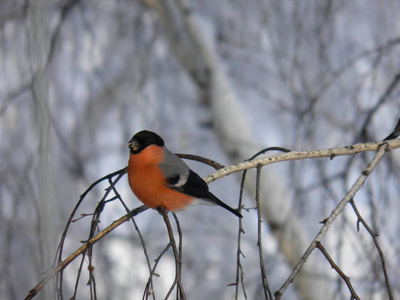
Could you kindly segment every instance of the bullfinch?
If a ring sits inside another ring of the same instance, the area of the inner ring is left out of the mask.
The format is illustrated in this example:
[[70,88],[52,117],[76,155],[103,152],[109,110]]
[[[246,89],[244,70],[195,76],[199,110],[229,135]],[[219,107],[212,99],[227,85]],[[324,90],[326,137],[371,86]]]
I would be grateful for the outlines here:
[[154,132],[144,130],[135,134],[129,142],[130,155],[128,165],[128,179],[130,187],[139,200],[149,207],[155,209],[162,207],[170,211],[176,211],[181,210],[192,204],[216,204],[226,209],[237,216],[241,218],[242,216],[238,211],[225,204],[209,191],[207,183],[197,174],[188,167],[184,161],[167,149],[162,138]]

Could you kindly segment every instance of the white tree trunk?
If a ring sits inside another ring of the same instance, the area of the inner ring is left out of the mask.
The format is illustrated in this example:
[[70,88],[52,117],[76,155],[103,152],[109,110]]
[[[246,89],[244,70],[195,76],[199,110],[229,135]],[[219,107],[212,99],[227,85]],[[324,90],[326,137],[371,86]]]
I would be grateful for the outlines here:
[[[54,209],[53,201],[57,199],[55,196],[55,188],[53,172],[52,138],[51,109],[49,94],[49,79],[47,66],[46,66],[49,55],[49,41],[47,33],[50,14],[46,14],[46,10],[49,6],[46,4],[46,0],[34,0],[29,2],[28,24],[27,22],[29,39],[30,61],[33,80],[32,85],[32,89],[35,111],[35,122],[38,140],[31,147],[37,147],[38,152],[34,175],[34,181],[36,188],[36,192],[34,196],[36,202],[38,222],[37,229],[41,252],[38,258],[39,262],[38,279],[42,277],[43,272],[47,271],[51,266],[55,252],[55,246],[56,242],[54,228],[52,220]],[[41,294],[42,299],[52,299],[51,285],[48,285]]]
[[[172,42],[179,51],[178,58],[186,57],[180,60],[182,64],[191,74],[196,73],[203,74],[204,70],[208,70],[207,96],[210,103],[217,133],[222,146],[233,162],[241,161],[247,159],[262,149],[253,136],[250,126],[244,114],[234,89],[230,82],[227,74],[214,46],[215,37],[211,23],[196,18],[185,0],[170,0],[168,1],[160,1],[166,23],[170,30],[184,30],[185,33],[175,32],[170,36],[175,37],[179,36],[186,39]],[[261,187],[262,211],[263,218],[269,223],[277,239],[281,250],[290,266],[294,267],[307,248],[311,240],[301,221],[296,216],[290,212],[290,200],[285,189],[284,179],[264,168],[263,173],[265,178]],[[296,280],[299,297],[306,300],[323,299],[330,294],[328,286],[321,282],[317,285],[305,275],[300,275]],[[249,172],[246,187],[250,194],[255,194],[255,172]],[[302,274],[313,274],[319,268],[309,261],[303,268]],[[193,69],[193,64],[187,65],[185,61],[196,61],[197,69]],[[193,48],[197,48],[195,52],[184,51]]]

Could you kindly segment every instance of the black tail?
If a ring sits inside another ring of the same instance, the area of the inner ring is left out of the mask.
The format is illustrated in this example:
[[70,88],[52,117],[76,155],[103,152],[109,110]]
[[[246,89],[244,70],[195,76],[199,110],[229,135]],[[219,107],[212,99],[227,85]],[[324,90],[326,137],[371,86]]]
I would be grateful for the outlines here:
[[210,198],[206,200],[209,200],[214,203],[224,208],[232,213],[238,217],[241,218],[243,217],[237,210],[229,206],[216,197],[216,196],[209,192],[209,194]]

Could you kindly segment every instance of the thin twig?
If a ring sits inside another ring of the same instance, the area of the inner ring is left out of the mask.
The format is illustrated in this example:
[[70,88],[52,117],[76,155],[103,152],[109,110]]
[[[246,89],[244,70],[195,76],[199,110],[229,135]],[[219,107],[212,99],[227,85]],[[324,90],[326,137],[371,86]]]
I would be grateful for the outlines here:
[[[239,226],[237,242],[238,246],[237,247],[237,254],[236,261],[237,259],[236,279],[235,286],[236,284],[235,295],[235,299],[238,299],[239,289],[239,279],[241,284],[241,285],[244,297],[247,299],[247,295],[244,282],[244,275],[243,266],[241,263],[241,256],[245,257],[241,249],[241,239],[244,232],[243,226],[243,222],[242,218],[239,218]],[[242,175],[241,186],[240,184],[239,206],[238,210],[240,214],[241,212],[243,201],[244,185],[246,177],[247,171],[248,170],[245,170]]]
[[[117,177],[113,182],[112,177],[114,176],[107,175],[105,179],[108,179],[110,186],[106,190],[102,198],[96,207],[95,211],[92,215],[92,219],[91,224],[88,240],[90,240],[94,236],[100,222],[100,218],[101,214],[104,209],[105,205],[110,201],[112,201],[118,198],[118,195],[108,200],[107,199],[111,191],[115,191],[115,186],[120,179],[125,175],[124,169],[117,171]],[[87,284],[90,288],[91,299],[97,299],[96,283],[95,278],[93,262],[93,247],[89,246],[82,258],[83,260],[87,254],[88,262],[89,280]],[[76,296],[79,283],[79,276],[78,276],[76,280],[74,293]],[[82,272],[83,264],[80,264],[78,271],[79,275]],[[63,272],[61,269],[60,275],[61,280]],[[62,286],[62,282],[58,282],[59,286]],[[96,181],[97,184],[100,181]],[[62,248],[61,251],[60,256],[62,253]]]
[[174,282],[171,287],[166,296],[165,299],[168,299],[174,289],[177,284],[178,286],[178,290],[180,294],[180,298],[178,299],[186,299],[185,293],[183,287],[181,283],[181,275],[182,261],[177,248],[172,228],[169,219],[167,211],[162,207],[159,207],[158,210],[163,217],[166,225],[171,244],[175,258],[176,269],[176,273]]
[[175,154],[179,157],[182,158],[196,161],[201,162],[210,166],[217,170],[224,168],[225,166],[220,164],[217,162],[213,160],[196,155],[188,154],[184,154],[178,153],[180,154]]
[[89,270],[89,280],[88,284],[90,287],[90,292],[91,298],[89,299],[97,300],[96,282],[94,275],[94,268],[90,261],[90,265],[88,266]]
[[[181,278],[182,271],[183,253],[183,234],[180,225],[179,221],[176,214],[174,213],[172,213],[173,216],[177,226],[177,230],[179,239],[178,251],[179,255],[179,272]],[[179,279],[178,284],[179,288],[177,292],[177,298],[178,300],[178,295],[180,290],[184,290],[183,289],[182,281],[180,280]]]
[[[90,185],[87,189],[80,197],[80,198],[72,211],[60,240],[53,263],[53,267],[54,269],[57,263],[59,265],[62,261],[62,256],[64,244],[70,225],[73,221],[76,213],[81,204],[90,191],[98,184],[105,180],[111,180],[113,177],[118,175],[118,178],[114,182],[113,187],[117,182],[127,171],[127,167],[124,168],[117,171],[107,175],[99,179]],[[57,273],[56,277],[57,287],[57,295],[58,299],[63,299],[62,293],[63,287],[63,271]]]
[[[242,236],[245,232],[243,226],[243,222],[242,218],[239,218],[239,226],[237,244],[238,244],[237,249],[237,258],[236,279],[235,283],[229,285],[235,285],[235,299],[238,299],[239,293],[239,281],[243,291],[243,295],[247,300],[247,295],[244,282],[244,275],[243,266],[241,263],[241,256],[245,257],[241,249],[241,240]],[[250,158],[245,161],[250,161],[254,159],[260,155],[264,154],[269,151],[281,151],[286,153],[292,151],[286,148],[278,147],[268,147],[258,152]],[[247,170],[244,170],[242,176],[240,188],[239,201],[238,210],[240,214],[243,206],[243,201],[244,185],[246,178]],[[260,214],[258,217],[260,218]],[[260,210],[257,211],[260,212]]]
[[67,267],[75,258],[84,253],[88,250],[88,248],[96,243],[102,238],[122,224],[128,221],[133,217],[139,214],[148,209],[148,207],[144,205],[136,208],[132,210],[120,218],[113,222],[103,230],[96,235],[75,251],[60,263],[58,266],[48,273],[42,281],[40,281],[38,285],[30,291],[25,299],[26,300],[32,299],[43,287],[46,283],[50,280],[59,272]]
[[244,161],[250,161],[254,159],[263,154],[264,154],[269,151],[278,151],[286,153],[293,151],[291,150],[286,148],[280,147],[269,147],[261,150],[255,154],[250,158]]
[[107,179],[109,179],[117,175],[124,174],[127,172],[127,167],[124,168],[117,171],[107,175],[99,179],[90,185],[87,189],[80,197],[80,198],[74,208],[68,220],[58,246],[57,251],[58,254],[54,260],[54,264],[56,264],[57,258],[59,262],[60,262],[62,258],[62,250],[67,233],[70,225],[75,216],[76,212],[84,199],[91,190],[97,185],[101,182]]
[[154,275],[158,277],[160,276],[155,272],[155,271],[158,265],[158,264],[162,257],[172,245],[172,244],[171,240],[169,243],[155,260],[154,259],[155,263],[150,273],[150,275],[148,281],[146,285],[142,299],[148,299],[148,297],[150,294],[154,294],[154,290],[151,287],[152,278]]
[[384,276],[385,280],[385,284],[387,289],[389,300],[393,300],[394,299],[392,291],[388,273],[387,274],[386,262],[384,254],[381,248],[379,243],[378,238],[379,235],[372,230],[368,225],[359,212],[358,209],[355,204],[354,199],[351,199],[350,203],[353,208],[353,209],[356,214],[358,219],[357,222],[357,227],[359,231],[359,227],[358,224],[361,223],[370,235],[374,243],[379,255],[381,261],[382,269]]
[[[77,272],[78,273],[76,279],[74,289],[74,293],[71,299],[76,299],[77,294],[78,290],[79,281],[81,276],[82,271],[84,263],[85,263],[86,252],[82,253],[81,261]],[[63,298],[63,294],[61,293],[60,293],[59,297]],[[62,290],[59,291],[62,292]],[[61,273],[60,271],[59,273]]]
[[336,270],[336,271],[345,282],[351,294],[351,300],[353,299],[360,300],[360,298],[355,291],[350,281],[348,276],[346,276],[343,272],[336,264],[325,249],[320,242],[316,242],[316,248],[318,248],[322,253],[328,261],[333,269]]
[[257,164],[256,190],[256,199],[258,223],[258,229],[257,227],[258,234],[258,238],[257,242],[259,251],[259,260],[261,272],[261,276],[264,293],[265,298],[266,300],[271,299],[272,299],[272,294],[270,290],[267,278],[266,273],[263,255],[262,242],[262,218],[261,213],[260,188],[260,181],[262,166]]
[[[152,271],[149,256],[147,250],[146,244],[143,236],[142,235],[140,230],[134,218],[131,218],[131,221],[134,226],[135,230],[136,230],[140,240],[145,257],[147,265],[149,272],[150,275]],[[130,211],[128,207],[123,200],[114,185],[113,190],[117,198],[118,198],[120,202],[123,206],[127,213]],[[148,287],[152,290],[151,295],[152,295],[154,300],[155,300],[155,294],[153,284],[152,277],[150,277],[150,283],[149,281],[150,287]],[[111,186],[111,181],[110,184]]]

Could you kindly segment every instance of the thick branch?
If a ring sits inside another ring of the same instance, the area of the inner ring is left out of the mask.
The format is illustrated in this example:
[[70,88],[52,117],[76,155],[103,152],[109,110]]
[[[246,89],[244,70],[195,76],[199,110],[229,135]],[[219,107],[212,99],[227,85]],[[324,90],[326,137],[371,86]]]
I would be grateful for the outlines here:
[[[287,153],[275,155],[244,162],[229,166],[219,170],[218,171],[203,178],[208,183],[231,174],[245,170],[256,168],[259,164],[263,166],[283,161],[328,157],[332,159],[337,156],[351,155],[363,152],[378,150],[382,143],[383,142],[364,143],[360,143],[348,146],[318,150],[302,151],[292,151]],[[388,144],[387,151],[400,148],[400,140],[392,140],[384,142]]]

